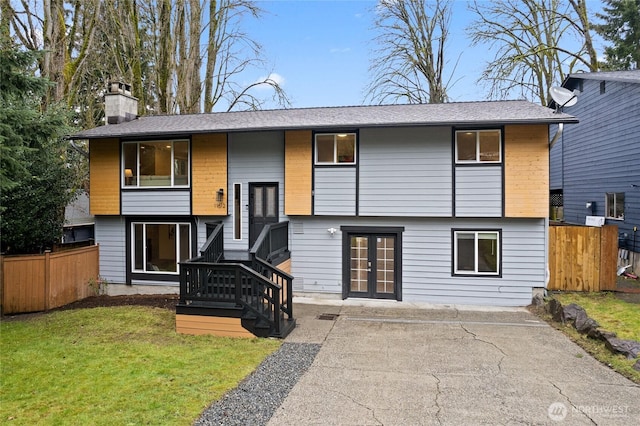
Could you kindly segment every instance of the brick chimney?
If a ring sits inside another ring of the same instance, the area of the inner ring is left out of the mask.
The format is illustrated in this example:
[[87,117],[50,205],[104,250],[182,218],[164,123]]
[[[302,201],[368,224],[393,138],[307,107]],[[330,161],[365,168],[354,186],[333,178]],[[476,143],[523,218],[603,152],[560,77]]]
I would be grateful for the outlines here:
[[105,94],[105,124],[118,124],[136,119],[138,108],[138,99],[131,95],[131,85],[116,81],[114,82],[109,82],[107,86],[107,90]]

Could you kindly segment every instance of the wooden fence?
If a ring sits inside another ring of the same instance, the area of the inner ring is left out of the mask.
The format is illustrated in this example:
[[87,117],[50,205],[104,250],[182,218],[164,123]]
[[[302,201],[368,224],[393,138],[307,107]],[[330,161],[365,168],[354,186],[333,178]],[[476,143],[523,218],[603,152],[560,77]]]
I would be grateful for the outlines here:
[[596,292],[616,289],[616,274],[618,243],[618,227],[614,225],[607,225],[600,227],[593,227],[574,225],[553,225],[549,227],[549,262],[550,280],[548,286],[549,290]]
[[2,305],[1,310],[2,314],[10,314],[42,311],[58,307],[84,298],[94,294],[89,285],[90,280],[97,281],[99,273],[99,249],[97,245],[87,247],[74,249],[55,253],[47,252],[41,255],[25,255],[0,257],[0,284]]

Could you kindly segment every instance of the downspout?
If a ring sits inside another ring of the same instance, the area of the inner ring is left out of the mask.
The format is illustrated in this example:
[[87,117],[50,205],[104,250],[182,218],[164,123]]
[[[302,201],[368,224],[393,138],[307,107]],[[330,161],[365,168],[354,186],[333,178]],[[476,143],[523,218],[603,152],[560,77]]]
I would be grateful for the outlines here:
[[551,150],[551,149],[563,133],[563,123],[558,123],[558,129],[556,133],[550,143],[549,149]]
[[[545,273],[544,293],[545,297],[547,295],[547,291],[550,279],[550,273],[548,253],[549,247],[549,219],[547,216],[545,219],[545,251],[546,265],[547,265]],[[551,150],[554,145],[562,135],[563,131],[564,123],[560,122],[556,133],[550,142],[549,147],[549,155]]]

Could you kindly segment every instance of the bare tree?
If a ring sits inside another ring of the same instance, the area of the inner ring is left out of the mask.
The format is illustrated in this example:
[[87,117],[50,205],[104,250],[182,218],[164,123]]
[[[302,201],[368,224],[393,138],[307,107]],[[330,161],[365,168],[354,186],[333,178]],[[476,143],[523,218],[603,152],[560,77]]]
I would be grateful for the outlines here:
[[260,109],[265,99],[254,88],[261,86],[270,88],[276,102],[286,107],[288,100],[278,81],[269,77],[246,85],[240,82],[240,78],[246,79],[246,71],[263,69],[265,62],[261,55],[261,46],[241,29],[248,18],[258,19],[261,11],[252,0],[2,0],[1,32],[12,34],[23,48],[45,52],[39,64],[40,74],[55,83],[44,103],[63,100],[76,111],[78,124],[85,128],[100,124],[103,113],[100,99],[107,80],[118,79],[132,83],[135,95],[139,98],[139,113],[187,113],[210,112],[216,107],[223,109]]
[[370,71],[373,77],[367,88],[367,98],[374,102],[441,103],[447,101],[447,83],[443,80],[445,65],[445,47],[449,33],[451,6],[449,0],[437,0],[430,2],[423,0],[379,0],[376,10],[377,15],[374,25],[378,35],[374,38],[378,46],[370,66]]
[[211,0],[209,4],[208,41],[207,41],[205,74],[204,81],[204,112],[211,112],[216,104],[226,104],[226,110],[241,109],[261,109],[264,99],[256,96],[253,90],[259,86],[271,88],[273,95],[272,99],[278,104],[285,107],[289,105],[289,101],[284,91],[278,82],[268,76],[248,85],[242,85],[235,81],[235,77],[249,69],[261,67],[265,64],[261,54],[262,46],[256,41],[251,39],[240,27],[241,20],[246,17],[259,18],[263,12],[252,0]]
[[[562,82],[568,73],[581,69],[592,71],[597,70],[597,59],[591,39],[588,15],[585,0],[570,0],[568,4],[560,0],[497,0],[493,2],[473,2],[470,7],[478,17],[471,27],[470,32],[474,45],[485,44],[496,50],[494,57],[487,65],[479,81],[490,86],[490,98],[505,98],[517,94],[545,105],[549,98],[549,88]],[[569,45],[577,39],[579,44],[578,50]]]

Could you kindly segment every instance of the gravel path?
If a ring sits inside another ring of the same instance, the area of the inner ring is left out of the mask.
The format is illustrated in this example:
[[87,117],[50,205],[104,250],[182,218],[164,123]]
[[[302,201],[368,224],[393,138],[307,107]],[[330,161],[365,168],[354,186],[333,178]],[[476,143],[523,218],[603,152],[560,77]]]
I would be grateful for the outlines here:
[[203,414],[194,424],[199,426],[220,425],[265,425],[300,378],[311,365],[322,345],[317,344],[299,343],[284,343],[280,349],[265,359],[256,370],[235,388],[205,410]]

